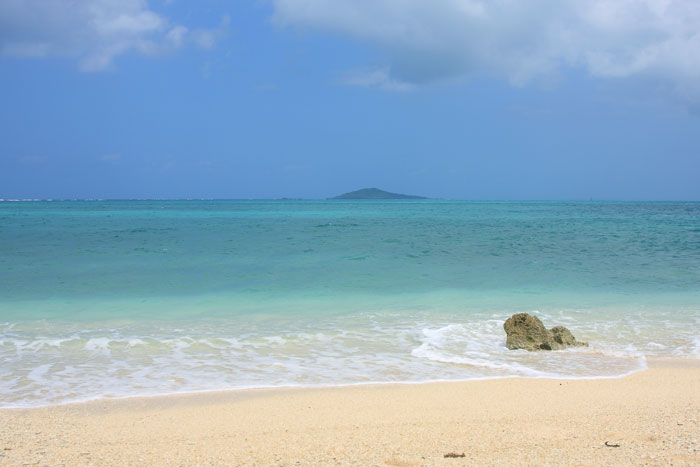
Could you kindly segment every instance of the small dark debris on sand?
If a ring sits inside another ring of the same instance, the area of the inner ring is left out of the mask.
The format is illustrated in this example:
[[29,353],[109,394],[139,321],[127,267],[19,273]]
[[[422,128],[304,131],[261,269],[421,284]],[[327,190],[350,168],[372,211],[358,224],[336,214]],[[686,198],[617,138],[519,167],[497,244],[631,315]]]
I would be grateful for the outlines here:
[[464,452],[460,454],[455,452],[450,452],[446,454],[445,453],[444,458],[462,458],[466,457]]
[[611,443],[607,441],[605,442],[605,446],[610,447],[616,448],[620,447],[620,444],[615,443]]

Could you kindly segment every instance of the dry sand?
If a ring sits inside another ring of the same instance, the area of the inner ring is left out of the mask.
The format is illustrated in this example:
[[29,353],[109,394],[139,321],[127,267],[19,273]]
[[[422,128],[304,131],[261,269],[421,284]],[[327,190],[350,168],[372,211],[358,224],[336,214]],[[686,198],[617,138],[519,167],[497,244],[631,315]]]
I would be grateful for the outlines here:
[[[516,379],[408,385],[380,385],[317,389],[256,390],[102,401],[45,408],[0,410],[0,465],[395,465],[700,465],[700,361],[651,361],[649,370],[620,379],[598,380],[550,380]],[[451,452],[466,456],[457,458],[444,458]]]

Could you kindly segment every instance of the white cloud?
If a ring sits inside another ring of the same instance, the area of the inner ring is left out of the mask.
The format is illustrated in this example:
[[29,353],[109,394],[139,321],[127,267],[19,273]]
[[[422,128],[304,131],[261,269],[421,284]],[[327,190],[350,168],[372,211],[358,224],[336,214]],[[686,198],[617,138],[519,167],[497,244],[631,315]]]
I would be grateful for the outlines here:
[[187,28],[183,26],[175,26],[165,35],[166,39],[175,47],[180,47],[183,43],[188,32]]
[[191,32],[192,39],[198,46],[204,49],[209,49],[213,47],[217,41],[221,39],[225,35],[230,23],[230,17],[226,14],[222,19],[218,28],[212,29],[197,29]]
[[395,91],[399,92],[412,90],[415,86],[413,84],[399,81],[391,77],[390,71],[388,67],[382,67],[378,68],[350,70],[343,74],[339,82],[347,85],[365,87],[377,87],[384,90],[391,91]]
[[[77,59],[81,70],[88,71],[99,71],[111,68],[116,57],[129,52],[134,52],[148,56],[154,55],[183,46],[188,41],[198,44],[199,40],[186,26],[176,24],[162,15],[150,9],[146,0],[1,0],[0,5],[0,55],[27,57],[67,57]],[[227,21],[214,30],[198,29],[198,34],[209,33],[213,39],[206,44],[208,48],[213,46],[215,41],[222,36]]]
[[518,86],[562,68],[580,68],[597,77],[624,77],[642,75],[660,79],[685,94],[700,96],[700,0],[368,0],[271,0],[274,8],[273,20],[277,25],[315,29],[348,36],[375,46],[391,70],[391,76],[376,80],[380,88],[388,80],[415,85],[477,73],[487,73],[505,78]]

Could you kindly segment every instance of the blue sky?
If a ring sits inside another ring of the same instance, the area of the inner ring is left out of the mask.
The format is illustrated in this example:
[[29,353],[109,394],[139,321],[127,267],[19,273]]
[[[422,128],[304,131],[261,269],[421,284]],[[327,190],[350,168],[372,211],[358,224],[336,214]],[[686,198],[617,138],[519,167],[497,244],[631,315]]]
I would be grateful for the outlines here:
[[0,198],[323,198],[366,186],[433,197],[478,199],[700,199],[700,3],[693,0],[498,0],[233,0],[225,1],[5,0],[0,7]]

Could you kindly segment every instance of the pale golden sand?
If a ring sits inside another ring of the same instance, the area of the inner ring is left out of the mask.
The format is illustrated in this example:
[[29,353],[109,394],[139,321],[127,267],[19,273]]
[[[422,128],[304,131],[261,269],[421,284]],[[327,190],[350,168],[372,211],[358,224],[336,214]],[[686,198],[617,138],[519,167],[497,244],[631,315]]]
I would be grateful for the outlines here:
[[[94,402],[47,408],[0,410],[0,465],[241,465],[470,465],[700,465],[700,361],[680,361],[651,362],[650,369],[621,379],[564,381],[515,379],[412,385],[384,385],[302,390],[259,390]],[[465,453],[465,458],[444,458],[448,452]],[[620,447],[606,447],[605,441]]]

